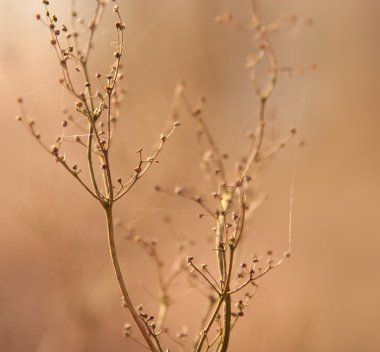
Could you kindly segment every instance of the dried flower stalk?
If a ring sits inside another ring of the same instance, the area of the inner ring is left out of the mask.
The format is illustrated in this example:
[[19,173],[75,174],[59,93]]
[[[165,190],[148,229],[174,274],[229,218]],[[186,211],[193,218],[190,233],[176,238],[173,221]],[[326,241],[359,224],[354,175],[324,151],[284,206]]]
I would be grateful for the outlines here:
[[[142,150],[138,151],[139,161],[130,179],[125,183],[120,177],[115,180],[112,175],[110,161],[111,144],[116,120],[120,114],[119,107],[123,97],[123,91],[120,85],[123,76],[121,72],[121,60],[123,56],[124,36],[125,25],[122,20],[119,7],[114,0],[113,11],[116,17],[115,27],[116,31],[116,50],[113,54],[114,62],[105,77],[97,72],[92,79],[89,70],[89,62],[94,45],[94,37],[108,1],[97,0],[93,17],[88,24],[88,34],[84,48],[79,45],[79,38],[85,35],[76,30],[77,14],[75,10],[75,1],[71,0],[72,10],[72,17],[71,29],[63,23],[59,24],[58,18],[50,12],[48,0],[42,0],[45,10],[44,20],[40,14],[36,15],[37,20],[41,21],[48,29],[51,37],[50,42],[56,53],[62,72],[59,82],[75,99],[75,109],[81,118],[80,125],[65,111],[69,118],[62,121],[63,132],[51,147],[43,142],[40,134],[36,129],[35,121],[29,119],[25,111],[22,98],[18,99],[22,115],[17,117],[41,146],[46,151],[54,157],[102,207],[105,214],[110,255],[117,280],[122,296],[124,306],[129,310],[145,341],[151,351],[162,351],[156,342],[157,338],[142,320],[131,299],[120,266],[115,242],[113,212],[115,202],[127,194],[156,161],[166,142],[180,124],[175,122],[167,134],[160,137],[160,144],[152,156],[144,159]],[[84,171],[76,164],[70,165],[63,150],[63,144],[69,141],[64,132],[69,125],[78,127],[80,132],[87,131],[85,142],[80,134],[76,135],[73,141],[85,149],[90,185],[81,176]],[[73,77],[77,72],[82,74],[82,86],[78,87]],[[94,85],[98,85],[98,91],[94,92]],[[116,184],[120,188],[115,192]]]
[[[210,305],[205,318],[202,319],[202,327],[194,346],[194,352],[208,351],[212,349],[217,352],[227,352],[229,345],[231,332],[240,317],[244,316],[244,310],[256,292],[259,280],[290,257],[291,247],[291,224],[289,230],[289,239],[287,251],[277,260],[273,260],[271,250],[267,254],[267,263],[263,268],[260,264],[264,258],[253,257],[250,264],[242,262],[235,278],[236,266],[236,252],[246,234],[245,227],[247,219],[261,201],[261,199],[250,199],[249,192],[260,165],[285,146],[296,133],[296,129],[291,129],[287,135],[268,147],[264,142],[266,129],[266,108],[275,88],[279,73],[283,71],[278,65],[276,55],[270,41],[269,35],[282,28],[287,29],[290,22],[295,23],[294,17],[290,20],[281,19],[267,26],[261,24],[256,8],[256,3],[252,0],[252,16],[249,25],[239,23],[230,13],[216,17],[216,23],[230,25],[254,38],[257,44],[257,51],[248,57],[247,67],[257,103],[257,119],[255,131],[249,135],[250,145],[244,156],[236,162],[236,167],[233,173],[228,171],[225,160],[228,156],[221,152],[204,118],[204,105],[206,100],[202,98],[193,106],[187,97],[183,85],[179,88],[185,107],[198,127],[198,136],[204,144],[202,162],[205,170],[214,183],[212,197],[216,205],[211,207],[205,197],[192,194],[182,187],[178,187],[172,192],[157,186],[156,190],[185,198],[199,205],[204,213],[200,213],[200,218],[206,215],[214,219],[216,261],[218,270],[216,277],[207,268],[207,264],[197,265],[193,256],[188,256],[187,261],[192,273],[197,275],[209,287],[211,294]],[[240,299],[233,305],[232,297],[246,290],[245,299]],[[264,82],[258,78],[259,72],[265,76]],[[260,71],[259,64],[266,67],[264,72]],[[215,336],[210,335],[214,332]]]

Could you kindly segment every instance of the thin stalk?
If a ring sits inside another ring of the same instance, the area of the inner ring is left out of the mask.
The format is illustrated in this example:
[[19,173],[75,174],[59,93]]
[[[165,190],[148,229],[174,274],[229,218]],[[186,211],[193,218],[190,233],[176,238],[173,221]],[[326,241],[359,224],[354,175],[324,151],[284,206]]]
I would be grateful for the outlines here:
[[[220,341],[218,347],[217,352],[226,352],[229,344],[230,333],[231,331],[231,295],[228,293],[226,293],[224,304],[223,315],[224,327],[221,334]],[[229,289],[229,285],[225,288]]]
[[231,198],[233,194],[223,187],[221,191],[221,200],[220,202],[222,214],[218,216],[217,220],[216,229],[216,246],[217,262],[221,284],[222,288],[226,281],[226,269],[225,246],[225,242],[226,232],[225,234],[226,226],[225,217],[223,214],[228,210]]
[[232,270],[234,259],[234,247],[230,245],[230,258],[226,281],[224,300],[223,319],[223,329],[218,347],[216,351],[219,352],[226,352],[228,348],[231,330],[231,294],[229,293],[230,287],[230,282],[232,274]]
[[163,327],[165,322],[169,306],[169,299],[168,295],[164,292],[162,292],[159,303],[159,307],[157,317],[157,328],[158,330],[162,330]]
[[215,320],[222,305],[225,297],[225,294],[218,299],[218,300],[213,312],[205,328],[202,330],[200,338],[198,344],[195,349],[195,352],[200,352],[206,339],[206,337]]
[[114,234],[113,211],[112,203],[104,207],[105,211],[106,218],[107,224],[107,230],[109,246],[110,254],[112,261],[113,266],[117,281],[124,301],[127,308],[131,314],[133,319],[136,324],[149,348],[153,352],[158,352],[157,348],[153,342],[149,333],[146,329],[138,314],[135,309],[130,297],[127,289],[125,283],[122,272],[120,266],[116,249]]
[[[228,345],[230,332],[231,314],[231,298],[229,292],[230,269],[232,264],[233,252],[231,252],[230,265],[227,273],[226,256],[225,250],[227,237],[225,216],[222,214],[218,217],[216,233],[217,255],[217,263],[222,287],[224,288],[223,320],[223,328],[217,352],[226,352]],[[228,211],[233,193],[225,189],[222,192],[221,206],[223,214],[227,211]]]
[[94,131],[90,123],[89,126],[88,136],[87,143],[87,159],[90,176],[94,191],[96,195],[101,199],[101,195],[97,184],[93,166],[92,155],[93,150],[92,149],[92,141]]

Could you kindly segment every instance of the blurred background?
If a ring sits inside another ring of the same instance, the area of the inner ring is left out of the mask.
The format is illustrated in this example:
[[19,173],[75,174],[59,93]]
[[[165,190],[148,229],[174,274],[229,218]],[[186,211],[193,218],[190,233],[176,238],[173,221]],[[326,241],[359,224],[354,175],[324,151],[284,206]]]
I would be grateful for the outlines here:
[[[317,63],[317,72],[281,76],[268,108],[270,137],[277,138],[296,126],[298,136],[259,171],[257,187],[268,198],[249,221],[247,232],[250,236],[239,256],[241,261],[271,249],[278,258],[287,248],[291,184],[294,179],[293,234],[293,254],[290,260],[262,280],[257,294],[232,334],[231,351],[325,351],[379,351],[380,298],[379,238],[380,120],[378,114],[380,49],[378,16],[380,5],[376,0],[269,0],[257,2],[263,23],[270,23],[281,15],[297,15],[299,20],[292,28],[271,36],[280,67],[297,67]],[[22,95],[29,116],[35,117],[45,140],[53,141],[61,129],[62,109],[70,99],[58,84],[59,71],[47,30],[35,20],[35,14],[43,10],[40,1],[0,0],[0,35],[1,171],[0,194],[0,350],[6,352],[95,351],[144,351],[137,344],[122,337],[122,327],[130,318],[126,310],[120,308],[120,296],[109,259],[102,211],[66,172],[49,157],[14,119],[19,112],[15,99]],[[243,152],[246,132],[254,127],[256,106],[244,61],[254,48],[250,36],[226,26],[217,26],[212,19],[228,10],[243,24],[251,18],[249,0],[139,0],[120,3],[127,27],[126,55],[123,61],[127,92],[114,143],[114,174],[128,178],[137,160],[135,151],[141,147],[149,154],[170,120],[173,89],[178,81],[185,81],[189,98],[194,101],[201,95],[207,97],[205,117],[221,149],[235,159]],[[199,151],[191,119],[183,112],[178,116],[183,125],[168,143],[158,164],[116,209],[117,217],[146,239],[157,239],[160,252],[167,266],[176,258],[178,238],[187,238],[196,243],[182,256],[191,255],[200,263],[207,262],[213,269],[214,254],[210,241],[212,222],[197,219],[198,209],[184,200],[155,193],[153,189],[156,184],[171,188],[179,184],[197,192],[207,191],[207,184],[199,167]],[[135,302],[154,314],[157,308],[157,281],[154,264],[137,245],[129,242],[119,232],[118,245],[127,281]],[[174,289],[175,301],[169,312],[167,324],[173,334],[187,327],[189,334],[188,349],[207,306],[206,299],[182,279]],[[93,67],[106,73],[112,60],[113,16],[108,12],[97,35]],[[50,1],[58,18],[67,19],[70,9],[68,0]],[[91,14],[95,1],[80,1],[78,12],[86,19]],[[313,26],[302,25],[309,17],[313,19]],[[175,350],[179,349],[169,340],[165,340]]]

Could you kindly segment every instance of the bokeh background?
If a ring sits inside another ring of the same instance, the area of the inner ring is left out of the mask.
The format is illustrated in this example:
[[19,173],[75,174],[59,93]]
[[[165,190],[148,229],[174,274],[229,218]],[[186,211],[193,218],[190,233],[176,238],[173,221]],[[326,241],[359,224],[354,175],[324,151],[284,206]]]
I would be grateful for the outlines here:
[[[281,67],[292,67],[317,62],[318,71],[281,78],[269,106],[271,137],[281,136],[294,126],[298,131],[298,137],[263,168],[258,176],[260,190],[269,197],[249,221],[249,238],[240,254],[241,260],[271,248],[279,256],[287,247],[290,189],[294,179],[293,236],[293,258],[261,281],[258,293],[232,335],[231,351],[327,351],[380,351],[380,304],[379,233],[380,125],[378,113],[379,83],[379,2],[375,0],[270,0],[258,2],[264,24],[283,14],[296,14],[301,20],[293,28],[272,37]],[[6,352],[143,351],[132,341],[123,339],[121,332],[130,315],[120,307],[120,297],[109,260],[102,212],[80,187],[46,154],[13,118],[18,112],[16,97],[23,96],[29,116],[36,117],[44,138],[53,140],[60,129],[61,111],[68,99],[57,82],[58,69],[47,31],[33,18],[41,9],[40,1],[0,0],[0,102],[1,106],[0,259],[0,350]],[[249,0],[139,0],[120,3],[127,25],[127,54],[124,60],[127,94],[114,145],[115,172],[127,178],[136,161],[135,150],[142,147],[149,152],[169,120],[172,91],[179,80],[185,80],[189,97],[194,101],[200,94],[207,97],[206,118],[222,150],[233,158],[239,156],[244,147],[244,134],[255,124],[255,100],[243,63],[254,46],[249,37],[230,28],[213,24],[214,16],[230,10],[242,22],[249,21]],[[179,184],[198,191],[207,189],[198,161],[199,152],[192,123],[186,114],[180,114],[182,127],[168,144],[159,164],[117,207],[117,217],[145,238],[155,238],[167,265],[175,258],[177,238],[188,238],[196,243],[188,252],[201,262],[212,263],[214,258],[209,241],[211,222],[197,220],[197,208],[186,201],[154,193],[154,184],[170,187]],[[154,265],[144,253],[120,234],[118,243],[128,283],[135,301],[155,313],[157,284]],[[192,340],[206,306],[204,297],[181,281],[174,291],[176,300],[169,313],[168,325],[173,333],[187,325]],[[98,35],[94,66],[106,70],[112,58],[113,20],[108,14]],[[65,18],[69,12],[69,0],[51,1],[58,17]],[[80,10],[85,18],[91,13],[93,1],[80,1]],[[313,26],[302,26],[303,18],[313,17]],[[297,147],[301,140],[305,141],[304,148]]]

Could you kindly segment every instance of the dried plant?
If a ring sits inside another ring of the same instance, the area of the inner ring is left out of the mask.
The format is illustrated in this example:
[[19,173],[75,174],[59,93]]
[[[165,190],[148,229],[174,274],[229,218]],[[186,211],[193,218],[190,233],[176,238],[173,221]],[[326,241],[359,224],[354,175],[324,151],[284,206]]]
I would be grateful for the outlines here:
[[[276,260],[272,258],[272,251],[268,250],[265,256],[256,256],[236,266],[236,254],[247,234],[246,223],[248,218],[262,201],[256,194],[253,198],[249,195],[258,171],[263,163],[285,146],[296,133],[296,129],[291,129],[288,135],[270,144],[264,143],[266,127],[266,108],[275,88],[279,73],[303,73],[306,68],[279,68],[269,35],[297,23],[297,17],[293,16],[281,18],[266,26],[261,23],[257,11],[255,1],[251,1],[252,9],[252,20],[246,25],[239,22],[229,13],[216,17],[215,21],[220,24],[230,25],[254,38],[257,45],[256,51],[248,57],[246,65],[258,105],[256,129],[248,134],[250,145],[243,157],[235,161],[235,170],[229,171],[227,165],[228,155],[222,153],[204,119],[204,106],[206,99],[201,97],[195,105],[191,104],[186,95],[184,86],[179,87],[183,103],[196,125],[199,145],[203,146],[201,165],[209,179],[213,180],[211,199],[189,191],[179,185],[172,191],[156,185],[156,190],[188,199],[201,207],[200,218],[208,216],[214,220],[215,246],[216,260],[218,271],[217,276],[210,272],[207,264],[198,264],[194,256],[187,256],[186,260],[191,272],[204,280],[212,293],[209,297],[210,306],[202,322],[202,327],[195,340],[194,348],[196,352],[213,350],[219,352],[224,352],[228,350],[231,332],[240,317],[244,317],[244,311],[257,290],[259,280],[291,256],[291,213],[290,215],[288,247],[283,255]],[[238,298],[233,303],[233,297],[245,291],[244,298]],[[310,65],[307,69],[314,70],[316,65]],[[308,20],[304,23],[309,26],[312,22]]]
[[[174,121],[168,133],[161,135],[159,145],[151,157],[144,157],[142,148],[137,151],[139,160],[130,179],[126,181],[112,176],[110,158],[115,123],[120,115],[120,104],[123,98],[121,63],[123,52],[125,25],[122,20],[119,7],[114,0],[113,11],[116,17],[116,50],[113,54],[114,61],[108,73],[90,73],[89,63],[94,45],[94,36],[106,7],[107,1],[97,0],[94,14],[85,32],[76,29],[75,0],[72,0],[71,25],[60,23],[57,17],[50,12],[49,1],[44,0],[45,16],[37,15],[37,19],[47,27],[51,36],[50,42],[55,50],[62,72],[61,83],[74,99],[75,112],[80,117],[76,118],[67,110],[63,111],[66,117],[62,122],[62,131],[50,148],[37,130],[35,121],[28,118],[24,108],[23,99],[18,99],[22,114],[17,117],[35,139],[100,205],[105,213],[110,254],[124,305],[129,311],[144,340],[144,344],[133,334],[131,325],[127,324],[124,330],[124,336],[131,338],[152,352],[165,351],[160,334],[165,333],[183,350],[188,333],[185,328],[174,337],[165,325],[165,318],[172,301],[170,291],[178,276],[185,271],[188,275],[189,284],[195,288],[202,280],[208,290],[209,307],[193,347],[196,352],[213,350],[223,352],[228,350],[231,332],[255,293],[260,279],[289,258],[291,250],[290,229],[289,234],[289,247],[281,258],[274,260],[270,251],[264,256],[257,256],[236,266],[236,253],[247,234],[246,227],[247,219],[261,202],[259,198],[250,196],[249,192],[261,164],[286,145],[296,132],[293,128],[287,136],[269,145],[264,141],[266,129],[266,108],[274,90],[279,72],[293,73],[293,69],[279,67],[269,35],[294,24],[296,17],[282,18],[266,26],[260,22],[254,1],[252,1],[252,20],[247,25],[239,23],[230,13],[216,17],[216,23],[229,25],[248,34],[256,40],[257,50],[247,58],[247,67],[258,107],[256,130],[249,134],[249,148],[242,158],[236,161],[236,169],[229,171],[225,160],[228,156],[222,153],[217,145],[204,117],[204,97],[194,107],[186,95],[184,84],[179,84],[173,96],[181,101],[196,124],[198,131],[199,144],[203,146],[202,155],[202,167],[213,182],[210,199],[192,193],[179,186],[172,192],[158,185],[156,190],[186,198],[198,204],[202,209],[201,218],[208,216],[214,220],[215,246],[217,274],[212,273],[207,264],[198,264],[194,256],[187,256],[186,262],[175,262],[169,271],[164,266],[155,242],[145,240],[120,223],[118,229],[126,233],[126,238],[138,244],[152,259],[156,265],[160,292],[157,318],[145,312],[142,306],[135,307],[131,299],[119,263],[115,242],[116,223],[113,218],[114,203],[127,194],[157,160],[168,138],[172,135],[179,123]],[[71,162],[63,150],[67,142],[74,142],[84,153],[87,165],[83,169],[79,164]],[[77,128],[79,134],[69,137],[64,133],[68,126]],[[175,102],[172,115],[176,117],[180,102]],[[181,244],[180,257],[190,246]],[[245,293],[244,298],[234,299],[240,293]],[[260,75],[264,75],[266,80],[259,79]]]
[[[23,98],[18,99],[22,114],[15,118],[23,124],[44,150],[53,156],[57,163],[61,164],[100,205],[105,212],[110,253],[114,269],[123,299],[123,304],[130,312],[144,339],[152,351],[157,351],[154,340],[141,319],[133,304],[123,277],[118,258],[115,242],[113,212],[114,204],[128,193],[156,161],[166,141],[173,133],[179,123],[175,122],[167,134],[160,135],[160,144],[151,157],[144,157],[142,148],[137,151],[139,160],[130,179],[124,182],[122,178],[114,179],[111,172],[110,156],[113,133],[116,121],[120,113],[119,109],[123,96],[123,91],[120,85],[123,76],[121,72],[121,60],[123,52],[125,25],[122,20],[119,7],[114,0],[113,11],[116,17],[115,27],[116,31],[116,50],[113,54],[114,62],[104,77],[99,72],[92,76],[89,71],[89,63],[94,44],[94,35],[98,27],[107,4],[105,0],[97,0],[94,14],[88,25],[88,30],[83,33],[76,29],[76,21],[75,0],[72,1],[71,26],[59,22],[57,16],[51,13],[49,7],[49,1],[43,0],[45,8],[44,18],[39,14],[35,17],[48,28],[51,36],[50,42],[56,52],[58,60],[62,70],[62,76],[59,81],[64,87],[75,99],[75,111],[80,117],[76,120],[65,109],[66,119],[62,121],[63,131],[50,147],[43,141],[41,134],[37,131],[35,121],[28,118],[23,105]],[[63,150],[65,142],[74,142],[82,149],[86,156],[88,176],[91,182],[86,182],[83,169],[76,163],[69,164],[69,158]],[[78,134],[73,137],[65,137],[65,130],[70,125],[78,128]],[[82,74],[82,80],[77,78],[77,73]],[[81,38],[85,45],[80,45]],[[97,85],[99,90],[94,91]]]

